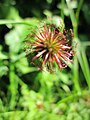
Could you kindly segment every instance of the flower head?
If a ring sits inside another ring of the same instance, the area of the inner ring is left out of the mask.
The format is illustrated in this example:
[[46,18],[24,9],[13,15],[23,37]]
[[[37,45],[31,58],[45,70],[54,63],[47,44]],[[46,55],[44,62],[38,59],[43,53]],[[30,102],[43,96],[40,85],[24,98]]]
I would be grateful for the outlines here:
[[[72,62],[71,57],[72,59],[73,51],[72,53],[72,48],[69,42],[69,33],[65,30],[62,32],[59,27],[57,27],[53,24],[48,24],[50,25],[44,24],[43,26],[38,29],[38,31],[35,31],[35,33],[31,35],[30,34],[30,38],[33,38],[34,40],[35,41],[30,41],[29,44],[32,48],[34,50],[32,50],[35,55],[35,56],[32,57],[31,63],[35,64],[34,62],[35,60],[39,60],[39,61],[41,64],[40,68],[41,67],[42,69],[45,65],[48,69],[52,69],[50,68],[56,64],[54,63],[57,63],[60,69],[67,67],[67,62]],[[73,33],[71,29],[70,30],[71,35],[72,37]]]

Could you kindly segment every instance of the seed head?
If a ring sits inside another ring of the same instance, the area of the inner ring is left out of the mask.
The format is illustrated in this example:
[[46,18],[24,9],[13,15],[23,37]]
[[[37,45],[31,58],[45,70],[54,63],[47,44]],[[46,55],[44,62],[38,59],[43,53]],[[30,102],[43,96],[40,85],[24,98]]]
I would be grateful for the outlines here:
[[[34,54],[34,55],[31,60],[31,63],[35,64],[35,60],[39,60],[40,64],[41,62],[40,68],[44,68],[45,65],[48,69],[52,69],[53,65],[54,67],[57,63],[60,69],[67,67],[67,62],[72,62],[72,58],[73,54],[72,47],[70,44],[69,40],[69,36],[73,37],[73,33],[71,29],[70,28],[70,32],[69,32],[65,30],[62,32],[59,27],[57,27],[53,24],[48,24],[50,25],[45,24],[43,25],[41,26],[43,27],[41,27],[31,35],[28,37],[33,38],[34,41],[32,43],[30,40],[29,45],[32,46],[28,49],[32,49],[30,48],[34,49],[32,50],[32,54]],[[27,52],[27,49],[26,50]]]

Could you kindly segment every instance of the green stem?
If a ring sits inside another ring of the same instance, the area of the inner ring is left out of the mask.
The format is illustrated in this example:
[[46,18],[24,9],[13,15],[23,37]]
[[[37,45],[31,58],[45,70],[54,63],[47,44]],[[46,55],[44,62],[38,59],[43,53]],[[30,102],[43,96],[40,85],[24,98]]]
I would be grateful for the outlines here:
[[22,21],[10,20],[0,20],[0,25],[9,24],[21,24],[30,25],[28,22]]
[[62,103],[68,102],[69,101],[73,99],[81,97],[88,93],[90,91],[84,90],[81,92],[81,94],[76,93],[72,94],[65,98],[64,98],[57,103],[57,106]]
[[[71,1],[70,0],[66,0],[67,5],[69,10],[71,20],[74,32],[74,40],[78,40],[78,31],[77,33],[78,29],[78,21],[77,20],[74,12],[70,5],[71,3],[70,4]],[[76,90],[76,91],[80,93],[81,91],[80,84],[79,83],[78,70],[78,63],[77,56],[75,56],[74,59],[73,72],[73,78],[74,86]],[[73,40],[73,42],[74,42],[74,41]]]
[[66,0],[67,6],[69,11],[72,24],[74,32],[74,37],[77,38],[77,27],[78,23],[77,25],[77,20],[74,12],[70,5],[71,3],[71,1],[70,0]]
[[61,17],[63,20],[64,22],[64,10],[63,12],[65,2],[63,1],[65,0],[61,0]]
[[85,48],[84,47],[80,49],[82,50],[78,53],[81,55],[78,56],[79,62],[83,72],[85,78],[89,89],[90,91],[90,71],[87,59],[85,52]]
[[74,75],[73,79],[75,90],[79,93],[81,93],[81,89],[79,81],[79,76],[78,67],[78,63],[77,56],[74,56],[73,71],[73,77]]
[[22,111],[18,110],[14,110],[16,111],[13,110],[12,111],[2,112],[0,112],[0,115],[3,115],[1,116],[5,115],[18,114],[22,113],[23,112],[25,113],[23,114],[28,113],[28,110],[20,110]]
[[11,24],[22,24],[31,26],[38,22],[38,21],[31,19],[29,21],[25,20],[2,20],[4,19],[0,20],[0,25]]
[[73,99],[74,98],[76,98],[80,96],[81,95],[75,94],[73,94],[59,101],[57,104],[58,105],[62,103],[68,102],[69,101]]
[[[79,19],[80,11],[84,0],[80,0],[76,13],[77,25],[77,30],[74,32],[78,33],[79,32],[75,32],[78,31],[78,27]],[[75,29],[75,28],[74,27],[74,29]]]
[[9,106],[10,104],[10,109],[13,109],[15,106],[16,101],[15,103],[16,100],[17,88],[17,81],[15,79],[14,66],[14,64],[12,63],[10,63],[9,74],[10,84],[9,88],[11,95],[10,99],[10,103]]
[[87,41],[80,43],[84,46],[82,47],[90,46],[90,41]]
[[79,16],[81,8],[83,4],[84,0],[80,0],[76,13],[77,22],[79,20]]

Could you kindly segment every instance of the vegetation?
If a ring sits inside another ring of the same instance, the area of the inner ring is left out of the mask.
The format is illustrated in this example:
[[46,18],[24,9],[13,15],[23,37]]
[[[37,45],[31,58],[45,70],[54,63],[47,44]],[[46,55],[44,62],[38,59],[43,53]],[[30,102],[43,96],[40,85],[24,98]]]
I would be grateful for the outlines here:
[[[1,13],[0,14],[0,120],[77,120],[90,120],[90,52],[89,54],[90,46],[90,33],[89,35],[90,27],[90,1],[88,0],[31,0],[25,1],[27,0],[0,0],[0,9]],[[40,25],[40,23],[45,21],[50,22],[54,19],[54,24],[60,27],[60,24],[58,24],[58,19],[64,20],[63,21],[66,29],[72,29],[74,33],[74,36],[72,40],[70,40],[74,51],[73,61],[70,65],[69,63],[67,68],[59,69],[57,64],[55,67],[55,72],[51,72],[46,70],[44,71],[39,70],[37,66],[30,64],[31,59],[31,55],[27,57],[25,50],[25,40],[27,35],[31,34],[33,29]]]

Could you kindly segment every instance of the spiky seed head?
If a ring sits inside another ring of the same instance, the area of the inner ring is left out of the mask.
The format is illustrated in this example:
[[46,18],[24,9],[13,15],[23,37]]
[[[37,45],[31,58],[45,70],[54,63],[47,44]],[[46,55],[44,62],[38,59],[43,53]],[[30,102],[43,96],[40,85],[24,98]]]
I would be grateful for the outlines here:
[[[67,67],[67,62],[72,62],[72,59],[71,59],[73,55],[72,46],[68,43],[70,43],[69,40],[69,34],[67,30],[65,30],[62,32],[59,27],[56,27],[55,24],[51,24],[47,25],[45,22],[43,26],[38,29],[38,30],[34,32],[33,37],[34,42],[32,42],[30,41],[29,43],[31,47],[30,46],[30,50],[32,46],[33,50],[32,54],[36,55],[31,59],[31,63],[35,64],[35,60],[39,60],[41,64],[40,68],[44,68],[45,65],[48,69],[52,69],[52,68],[55,64],[56,62],[57,64],[58,65],[60,69]],[[70,32],[72,38],[73,35],[73,32],[70,28]],[[30,36],[29,37],[30,39]]]

